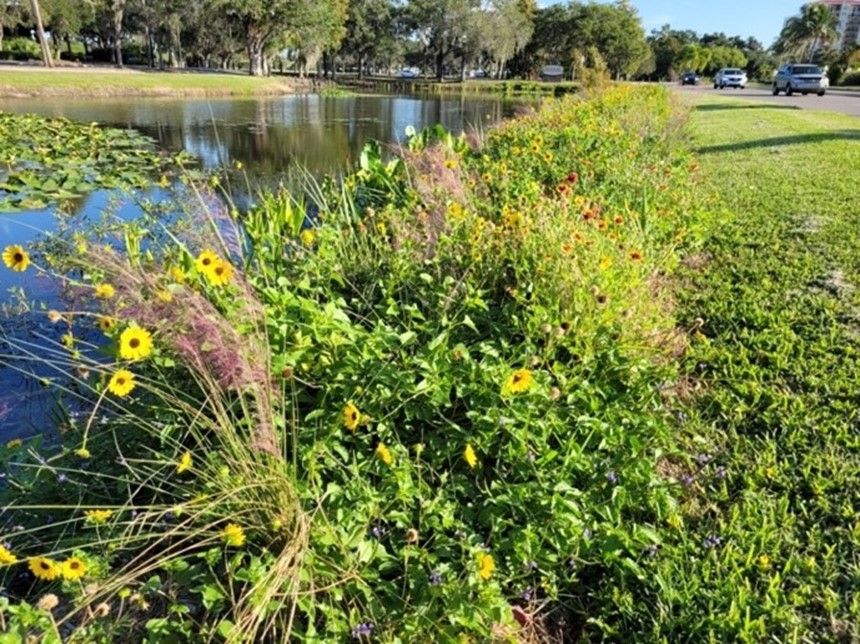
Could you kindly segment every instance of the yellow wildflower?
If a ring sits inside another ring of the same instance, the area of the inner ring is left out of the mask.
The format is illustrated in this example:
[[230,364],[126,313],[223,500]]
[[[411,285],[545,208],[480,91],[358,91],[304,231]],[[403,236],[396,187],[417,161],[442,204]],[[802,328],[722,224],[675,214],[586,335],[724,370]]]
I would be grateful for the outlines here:
[[87,459],[91,457],[91,453],[86,447],[82,447],[75,451],[75,453],[78,457],[83,459]]
[[30,263],[30,257],[26,250],[19,245],[10,245],[5,248],[2,256],[6,267],[16,272],[24,272],[28,267]]
[[176,473],[181,474],[187,471],[192,467],[193,463],[192,454],[187,450],[181,457],[178,462],[176,468]]
[[758,557],[757,561],[759,569],[763,571],[769,570],[771,566],[771,560],[767,554],[763,554]]
[[444,162],[444,167],[450,170],[452,170],[456,169],[459,165],[457,159],[446,159]]
[[60,341],[62,345],[69,349],[73,348],[75,341],[74,336],[70,333],[66,333],[61,336]]
[[119,350],[121,358],[128,360],[135,361],[143,359],[150,355],[152,348],[152,338],[150,333],[146,330],[133,325],[124,330],[120,337],[120,343]]
[[109,510],[88,510],[83,513],[85,514],[87,523],[95,525],[100,525],[106,523],[109,518],[113,515],[113,511]]
[[463,456],[470,468],[475,468],[478,462],[477,456],[471,444],[467,444],[464,450]]
[[508,378],[504,384],[502,390],[503,395],[509,395],[527,392],[531,388],[533,380],[531,372],[526,369],[520,369],[513,372]]
[[227,546],[241,547],[245,544],[246,538],[244,530],[240,525],[233,523],[229,523],[224,528],[222,532],[222,537]]
[[361,421],[361,414],[357,407],[353,403],[348,403],[343,409],[342,414],[344,425],[349,431],[354,431],[359,425]]
[[199,272],[204,273],[208,272],[215,262],[219,261],[220,257],[213,251],[209,249],[204,249],[198,256],[195,262],[195,266]]
[[133,373],[124,369],[120,369],[112,375],[108,384],[108,391],[116,396],[121,398],[126,396],[131,393],[136,386],[135,377]]
[[301,231],[300,236],[301,243],[306,247],[310,247],[314,244],[316,236],[316,232],[311,228],[307,228]]
[[0,566],[15,564],[18,560],[16,556],[7,548],[4,545],[0,544]]
[[604,271],[610,268],[612,264],[612,261],[610,257],[603,257],[600,261],[599,265],[600,271]]
[[160,180],[159,178],[158,185],[162,188],[168,188],[170,184],[170,182],[167,176],[165,175],[161,175]]
[[36,578],[47,581],[53,580],[60,576],[61,572],[60,566],[51,559],[43,557],[37,557],[29,560],[29,568]]
[[116,327],[117,321],[115,318],[108,316],[100,316],[98,320],[98,325],[101,331],[106,334],[112,331]]
[[495,563],[493,557],[486,553],[480,553],[478,556],[478,573],[480,578],[485,581],[490,579],[495,569]]
[[115,288],[111,285],[106,283],[102,283],[95,286],[95,296],[100,299],[112,299],[115,295]]
[[12,439],[6,443],[6,448],[12,450],[17,449],[23,445],[22,439]]
[[86,574],[87,568],[86,564],[82,560],[77,557],[70,557],[61,564],[61,573],[64,579],[71,581],[77,580],[81,578]]
[[185,272],[181,268],[175,267],[170,270],[170,274],[172,278],[175,282],[180,283],[180,284],[185,282],[186,278]]
[[216,286],[223,286],[230,282],[233,276],[233,266],[228,262],[219,258],[218,260],[214,262],[204,274],[210,283]]
[[155,292],[156,297],[160,300],[165,303],[170,303],[173,299],[173,295],[169,290],[165,289],[160,289]]
[[390,466],[393,462],[393,456],[391,452],[387,446],[382,442],[380,442],[377,447],[375,451],[378,458],[385,464]]

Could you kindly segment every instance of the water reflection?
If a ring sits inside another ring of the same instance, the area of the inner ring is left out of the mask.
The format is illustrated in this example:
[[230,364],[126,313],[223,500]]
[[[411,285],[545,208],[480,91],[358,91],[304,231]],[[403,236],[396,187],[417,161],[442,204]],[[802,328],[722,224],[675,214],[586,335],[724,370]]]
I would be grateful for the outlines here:
[[230,99],[122,99],[99,101],[47,99],[37,103],[15,99],[0,100],[0,110],[66,117],[83,122],[93,121],[141,130],[154,138],[166,149],[188,151],[198,156],[207,168],[240,160],[257,180],[276,177],[293,163],[299,162],[316,174],[342,170],[355,160],[364,144],[371,139],[393,142],[402,140],[407,126],[419,128],[439,123],[456,132],[473,128],[482,129],[510,115],[515,103],[503,99],[456,96],[379,96],[325,97],[317,95],[294,95],[274,98]]

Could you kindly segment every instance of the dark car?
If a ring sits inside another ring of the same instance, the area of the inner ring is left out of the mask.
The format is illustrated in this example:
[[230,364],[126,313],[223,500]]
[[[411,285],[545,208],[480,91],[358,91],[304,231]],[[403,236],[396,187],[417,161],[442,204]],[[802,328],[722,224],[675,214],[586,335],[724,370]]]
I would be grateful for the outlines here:
[[698,75],[692,72],[687,72],[682,75],[681,80],[681,85],[699,85],[699,79]]

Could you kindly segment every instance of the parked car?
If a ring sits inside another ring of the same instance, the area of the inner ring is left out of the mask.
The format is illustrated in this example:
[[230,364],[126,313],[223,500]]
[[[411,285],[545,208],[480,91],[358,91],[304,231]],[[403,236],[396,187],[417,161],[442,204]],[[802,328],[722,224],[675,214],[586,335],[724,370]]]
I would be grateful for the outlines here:
[[405,79],[414,79],[418,78],[420,74],[418,70],[414,68],[403,68],[399,73],[399,77]]
[[806,95],[811,92],[823,97],[829,87],[829,80],[827,76],[818,66],[806,64],[802,65],[796,64],[786,64],[779,68],[773,82],[772,92],[775,97],[783,90],[787,96],[791,96],[795,91]]
[[742,70],[735,68],[724,68],[719,70],[714,79],[714,89],[723,89],[727,87],[733,87],[743,89],[746,87],[748,80],[746,73]]
[[700,80],[698,75],[693,72],[687,72],[682,75],[681,80],[681,85],[698,85]]

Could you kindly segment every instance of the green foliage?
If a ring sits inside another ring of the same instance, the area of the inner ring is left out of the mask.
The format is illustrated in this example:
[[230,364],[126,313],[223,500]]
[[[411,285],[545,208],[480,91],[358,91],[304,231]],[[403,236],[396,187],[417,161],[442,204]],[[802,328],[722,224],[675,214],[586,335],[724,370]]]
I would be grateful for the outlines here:
[[[650,593],[637,598],[639,605],[659,606],[659,619],[640,611],[618,627],[630,639],[713,641],[791,641],[808,633],[823,642],[851,642],[859,637],[860,607],[857,597],[860,489],[856,376],[860,361],[857,327],[858,231],[850,210],[856,185],[841,169],[860,165],[860,146],[853,117],[811,111],[795,112],[764,105],[708,99],[699,101],[692,124],[702,163],[703,195],[720,217],[703,252],[689,259],[680,276],[687,285],[680,294],[679,311],[682,326],[698,329],[683,365],[685,388],[675,400],[682,439],[691,457],[679,470],[691,478],[682,502],[684,526],[665,542],[658,560],[649,569]],[[788,137],[772,137],[769,132],[791,132]]]
[[133,131],[100,128],[97,124],[81,125],[62,119],[50,119],[34,116],[19,116],[0,113],[0,190],[0,211],[44,208],[50,201],[67,201],[101,188],[121,187],[136,188],[150,184],[153,174],[172,170],[182,157],[171,158],[159,155],[150,139]]

